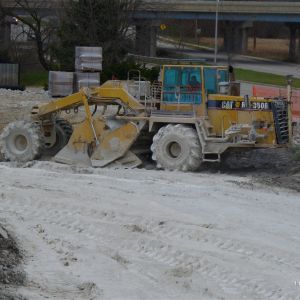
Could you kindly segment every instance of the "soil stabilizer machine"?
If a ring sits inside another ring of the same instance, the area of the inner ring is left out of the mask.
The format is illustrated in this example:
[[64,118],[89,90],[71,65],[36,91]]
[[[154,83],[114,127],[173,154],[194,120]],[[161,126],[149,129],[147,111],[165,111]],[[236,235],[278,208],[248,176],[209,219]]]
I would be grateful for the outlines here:
[[[226,150],[234,148],[240,151],[257,148],[282,147],[289,145],[292,137],[292,127],[290,113],[290,102],[285,99],[271,99],[243,96],[239,96],[239,85],[233,81],[233,70],[225,67],[217,67],[193,65],[166,65],[162,67],[160,83],[151,86],[149,82],[140,80],[108,81],[96,88],[81,90],[75,94],[33,107],[29,122],[19,121],[9,124],[3,131],[0,138],[2,152],[6,160],[26,162],[42,156],[52,156],[55,161],[68,164],[101,167],[117,163],[135,167],[141,164],[140,156],[149,155],[156,163],[159,168],[170,170],[193,171],[197,170],[203,162],[220,162],[222,155]],[[63,111],[83,114],[83,118],[79,123],[72,125],[60,116]]]

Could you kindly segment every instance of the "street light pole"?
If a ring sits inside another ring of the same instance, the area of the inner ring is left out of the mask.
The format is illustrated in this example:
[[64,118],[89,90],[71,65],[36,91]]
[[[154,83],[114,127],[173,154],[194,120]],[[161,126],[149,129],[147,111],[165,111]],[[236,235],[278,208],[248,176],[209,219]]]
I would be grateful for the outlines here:
[[217,62],[218,44],[218,25],[219,9],[219,1],[221,0],[216,0],[216,10],[215,27],[215,43],[214,60],[215,65]]

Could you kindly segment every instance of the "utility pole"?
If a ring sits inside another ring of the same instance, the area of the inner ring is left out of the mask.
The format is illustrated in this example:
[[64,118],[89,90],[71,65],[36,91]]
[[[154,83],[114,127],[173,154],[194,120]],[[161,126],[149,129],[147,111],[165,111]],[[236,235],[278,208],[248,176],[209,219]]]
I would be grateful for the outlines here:
[[219,4],[220,0],[216,0],[216,10],[215,27],[215,43],[214,60],[215,65],[217,62],[218,44],[218,26],[219,10]]

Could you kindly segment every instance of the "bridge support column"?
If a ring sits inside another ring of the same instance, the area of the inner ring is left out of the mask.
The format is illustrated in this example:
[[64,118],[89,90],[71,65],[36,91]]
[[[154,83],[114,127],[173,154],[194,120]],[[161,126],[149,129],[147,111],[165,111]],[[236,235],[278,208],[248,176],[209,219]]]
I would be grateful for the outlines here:
[[253,22],[231,22],[229,21],[225,23],[224,41],[224,45],[225,49],[228,53],[241,53],[247,51],[248,47],[248,38],[249,28],[253,27]]
[[296,62],[297,60],[297,33],[298,25],[293,23],[291,24],[287,24],[290,30],[290,35],[289,52],[289,61]]
[[11,22],[8,18],[4,18],[0,23],[0,38],[1,48],[4,49],[8,46],[11,40]]
[[[241,48],[242,52],[246,52],[248,49],[248,42],[249,32],[249,28],[253,27],[253,23],[249,24],[247,24],[245,23],[242,28],[242,35],[241,39],[242,37]],[[249,23],[248,21],[247,23]]]
[[136,39],[135,43],[136,43],[135,47],[138,54],[146,56],[156,56],[157,42],[157,26],[151,22],[138,22],[136,25]]

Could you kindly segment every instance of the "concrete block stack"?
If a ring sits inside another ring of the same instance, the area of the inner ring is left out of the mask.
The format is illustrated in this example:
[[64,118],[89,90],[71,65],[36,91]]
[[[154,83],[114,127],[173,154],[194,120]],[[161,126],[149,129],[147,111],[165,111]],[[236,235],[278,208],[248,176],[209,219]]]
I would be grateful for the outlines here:
[[100,85],[100,73],[102,70],[102,47],[76,47],[75,52],[75,90],[77,91],[83,87],[94,87]]
[[62,97],[67,96],[73,93],[78,91],[85,86],[90,88],[100,86],[100,73],[102,70],[102,47],[76,47],[75,52],[75,72],[49,71],[49,95],[52,97]]
[[90,72],[86,73],[80,72],[76,72],[75,75],[75,91],[79,91],[81,88],[86,87],[96,87],[100,85],[100,73],[98,72],[92,73]]
[[62,97],[67,96],[73,93],[74,80],[74,76],[73,72],[49,71],[49,84],[48,88],[49,88],[48,92],[51,97]]

